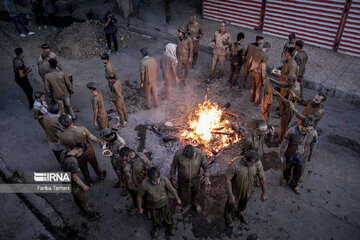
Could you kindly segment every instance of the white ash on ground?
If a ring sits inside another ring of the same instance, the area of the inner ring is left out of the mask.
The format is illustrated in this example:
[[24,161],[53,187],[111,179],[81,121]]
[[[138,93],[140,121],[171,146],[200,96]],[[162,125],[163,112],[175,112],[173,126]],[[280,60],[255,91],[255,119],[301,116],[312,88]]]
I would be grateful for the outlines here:
[[[74,22],[71,26],[64,28],[54,35],[51,41],[51,45],[54,52],[58,53],[61,57],[68,58],[89,58],[96,57],[103,53],[107,51],[107,44],[103,26],[103,23],[97,20],[88,20],[82,23]],[[117,35],[118,43],[119,48],[123,47],[132,34],[124,30],[118,29]]]

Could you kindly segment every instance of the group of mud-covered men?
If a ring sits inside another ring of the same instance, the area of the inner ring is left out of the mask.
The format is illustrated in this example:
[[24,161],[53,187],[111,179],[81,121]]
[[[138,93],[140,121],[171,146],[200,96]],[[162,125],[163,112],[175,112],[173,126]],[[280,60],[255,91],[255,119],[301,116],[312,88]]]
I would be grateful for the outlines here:
[[[24,54],[20,47],[15,50],[16,55],[13,62],[16,83],[23,89],[27,96],[30,109],[34,109],[34,116],[45,131],[50,147],[64,172],[71,172],[72,194],[76,203],[86,214],[90,220],[101,218],[104,214],[93,210],[85,194],[93,183],[88,170],[88,163],[92,166],[100,181],[104,181],[107,172],[101,169],[90,141],[95,142],[108,151],[105,156],[109,156],[117,178],[116,188],[124,188],[122,195],[130,195],[133,201],[133,206],[130,210],[130,214],[148,212],[153,224],[152,236],[157,237],[163,219],[166,223],[171,234],[175,235],[168,197],[169,192],[174,196],[177,204],[176,211],[183,211],[181,206],[187,191],[191,191],[191,203],[198,214],[203,211],[198,201],[202,177],[206,186],[210,184],[207,156],[199,149],[189,145],[176,152],[171,165],[170,180],[160,174],[158,170],[146,156],[127,147],[124,139],[110,126],[102,95],[97,89],[97,82],[88,82],[86,86],[92,95],[93,116],[92,123],[100,129],[100,138],[96,138],[86,127],[74,125],[76,109],[71,106],[70,97],[74,93],[72,85],[72,74],[65,74],[55,53],[51,52],[49,44],[42,44],[43,51],[37,62],[39,73],[43,81],[45,92],[35,92],[35,102],[32,97],[33,91],[27,77],[33,67],[26,67],[23,60]],[[229,48],[230,75],[228,80],[232,87],[236,86],[242,64],[245,68],[240,88],[244,89],[248,75],[251,75],[250,99],[257,107],[261,102],[261,112],[264,119],[257,122],[256,129],[245,137],[242,154],[230,162],[225,174],[227,197],[224,212],[225,221],[230,226],[234,226],[233,217],[236,209],[241,220],[247,224],[249,221],[244,212],[255,182],[259,182],[262,190],[261,200],[267,200],[264,170],[261,162],[264,158],[264,144],[271,148],[280,144],[279,159],[284,165],[283,176],[279,182],[282,186],[288,183],[296,193],[300,193],[298,183],[304,170],[306,162],[310,161],[318,136],[315,127],[324,115],[323,104],[327,97],[320,92],[311,100],[306,101],[301,98],[303,90],[303,81],[307,56],[302,49],[304,45],[303,41],[295,39],[295,34],[290,34],[281,56],[283,66],[271,72],[279,76],[279,80],[266,76],[267,53],[271,43],[265,42],[263,36],[257,36],[255,42],[243,47],[242,42],[245,37],[243,33],[238,33],[236,42],[231,43],[231,36],[226,30],[226,23],[222,22],[211,44],[213,52],[210,77],[208,81],[214,80],[217,62],[220,61],[219,79],[223,78],[227,52]],[[196,68],[199,51],[199,41],[203,35],[202,29],[195,16],[191,16],[190,21],[185,28],[179,29],[176,44],[168,43],[159,64],[163,74],[163,87],[160,95],[164,99],[171,100],[171,88],[173,80],[188,84],[189,67]],[[152,94],[156,107],[159,103],[157,89],[157,63],[154,57],[150,57],[146,48],[142,48],[140,52],[143,58],[140,65],[141,88],[144,88],[147,99],[146,109],[151,109]],[[108,82],[114,105],[119,116],[120,127],[124,127],[128,119],[122,87],[114,66],[109,60],[109,53],[104,53],[100,57],[105,67],[105,77]],[[267,124],[274,95],[278,95],[281,121],[278,137],[275,141],[275,128]],[[294,114],[299,120],[297,125],[288,129],[289,124]],[[300,113],[295,107],[295,102],[306,108]],[[280,86],[279,92],[273,88],[272,84]],[[79,178],[80,170],[83,174],[84,182]]]

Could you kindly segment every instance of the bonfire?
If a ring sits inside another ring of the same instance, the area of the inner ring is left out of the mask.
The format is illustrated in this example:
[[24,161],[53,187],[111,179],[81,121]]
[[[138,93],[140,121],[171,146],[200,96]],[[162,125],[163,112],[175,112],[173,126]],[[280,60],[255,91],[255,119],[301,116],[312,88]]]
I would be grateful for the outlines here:
[[221,150],[228,147],[233,144],[241,140],[241,136],[239,132],[235,130],[231,122],[228,118],[237,115],[231,115],[226,113],[218,104],[214,103],[209,100],[205,99],[203,103],[198,105],[198,109],[194,112],[189,115],[187,124],[187,128],[182,130],[180,133],[182,138],[192,145],[197,145],[204,150],[206,154],[210,157],[215,155]]

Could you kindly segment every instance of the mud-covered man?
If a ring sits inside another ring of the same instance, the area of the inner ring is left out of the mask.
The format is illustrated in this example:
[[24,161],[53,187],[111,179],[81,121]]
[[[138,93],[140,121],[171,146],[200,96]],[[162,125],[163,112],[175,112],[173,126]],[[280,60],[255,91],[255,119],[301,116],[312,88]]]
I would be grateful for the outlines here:
[[157,107],[159,103],[158,99],[157,86],[157,63],[155,59],[155,58],[149,56],[147,48],[141,48],[140,52],[143,58],[141,62],[140,71],[140,76],[141,82],[140,87],[145,89],[144,90],[146,95],[147,100],[146,109],[151,109],[152,102],[151,95],[153,96],[155,104],[155,107]]
[[263,120],[258,120],[256,124],[256,129],[247,135],[244,142],[243,153],[245,153],[248,151],[252,150],[258,153],[258,160],[263,160],[264,152],[264,147],[265,145],[270,148],[271,147],[274,140],[274,134],[275,130],[273,126],[268,126],[266,122]]
[[259,35],[257,35],[254,43],[250,43],[247,47],[245,52],[246,60],[245,64],[244,65],[244,69],[243,76],[241,84],[241,89],[244,89],[251,65],[253,57],[252,58],[255,49],[260,48],[261,48],[263,43],[264,43],[264,37]]
[[244,37],[244,35],[241,31],[237,36],[237,41],[231,44],[229,50],[230,71],[229,76],[229,83],[231,84],[232,88],[235,88],[241,68],[241,67],[245,62],[245,49],[243,45],[242,44]]
[[280,185],[283,186],[287,183],[289,183],[289,186],[293,189],[296,194],[300,194],[300,190],[298,186],[298,183],[302,175],[305,168],[306,162],[311,160],[312,155],[315,148],[315,145],[318,141],[318,136],[317,132],[313,127],[313,120],[310,118],[305,118],[301,123],[301,125],[293,127],[288,130],[280,147],[278,155],[280,160],[284,165],[283,176],[280,181]]
[[114,131],[109,128],[105,128],[100,132],[100,136],[106,141],[106,149],[109,149],[111,153],[110,157],[112,166],[117,176],[118,180],[118,181],[114,186],[114,188],[125,187],[124,182],[124,164],[120,158],[120,152],[121,150],[126,144],[125,140],[121,137]]
[[126,188],[130,194],[132,198],[133,202],[133,206],[130,211],[130,215],[136,214],[137,208],[137,196],[138,188],[142,182],[146,177],[149,168],[153,167],[152,162],[142,153],[138,153],[131,149],[127,147],[123,147],[119,153],[119,157],[121,161],[123,161],[124,166],[123,170],[124,174],[124,180]]
[[298,125],[300,125],[301,121],[307,117],[310,117],[314,122],[314,128],[317,128],[316,127],[319,122],[323,117],[325,113],[323,106],[325,101],[326,101],[327,97],[326,95],[320,92],[318,92],[314,97],[313,99],[308,100],[298,99],[297,103],[302,106],[306,106],[305,107],[302,113],[298,111],[293,103],[290,103],[290,106],[295,115],[299,120],[298,121]]
[[[201,186],[200,178],[201,176],[200,171],[202,167],[203,171],[203,175],[205,178],[205,184],[210,185],[211,183],[209,179],[208,162],[207,158],[201,150],[190,145],[186,145],[183,149],[178,150],[175,154],[171,167],[170,174],[170,179],[174,187],[178,188],[178,193],[182,201],[187,191],[191,191],[191,201],[192,205],[198,213],[202,213],[202,209],[199,203],[200,184]],[[177,211],[181,211],[181,206],[177,206]],[[178,181],[175,180],[176,174],[177,173],[177,177]]]
[[254,103],[255,107],[256,106],[260,105],[261,101],[261,96],[262,88],[265,83],[266,77],[266,70],[268,57],[267,53],[270,49],[271,46],[269,42],[265,42],[263,46],[259,49],[259,48],[254,49],[254,51],[252,55],[252,60],[251,65],[249,70],[250,72],[251,77],[250,90],[250,101]]
[[92,210],[91,205],[88,201],[85,192],[89,191],[89,187],[82,182],[78,175],[79,171],[80,172],[77,158],[79,158],[83,153],[87,151],[87,147],[85,143],[80,142],[75,144],[75,146],[69,150],[65,150],[61,153],[60,158],[60,163],[62,171],[71,173],[71,193],[73,197],[75,202],[79,207],[86,215],[88,219],[92,221],[97,219],[103,217],[103,213]]
[[139,187],[137,198],[138,210],[141,215],[144,211],[142,207],[143,203],[143,198],[145,198],[145,206],[148,210],[150,214],[152,222],[153,228],[151,232],[152,237],[156,238],[158,236],[159,230],[162,224],[163,219],[169,231],[172,236],[176,234],[176,230],[174,229],[173,224],[172,215],[170,211],[169,204],[168,193],[171,193],[175,198],[178,205],[180,205],[181,201],[175,189],[167,178],[161,175],[157,168],[151,167],[148,171],[148,177],[146,177]]
[[232,160],[227,169],[225,174],[226,178],[226,189],[228,196],[225,206],[224,212],[224,216],[226,224],[230,227],[234,227],[233,218],[233,213],[237,208],[240,219],[246,224],[250,223],[247,217],[244,212],[247,204],[253,192],[254,182],[257,178],[259,178],[262,191],[261,200],[264,201],[267,199],[266,192],[266,188],[265,177],[262,164],[258,159],[258,154],[254,151],[248,151],[245,156],[240,156]]

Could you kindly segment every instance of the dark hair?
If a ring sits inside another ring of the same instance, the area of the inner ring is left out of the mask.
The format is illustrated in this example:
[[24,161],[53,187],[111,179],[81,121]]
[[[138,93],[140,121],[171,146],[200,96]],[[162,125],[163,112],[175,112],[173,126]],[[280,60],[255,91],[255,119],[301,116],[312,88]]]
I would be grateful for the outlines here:
[[256,38],[256,42],[260,40],[264,39],[264,37],[259,35],[257,35]]
[[256,123],[256,128],[258,128],[262,126],[267,126],[267,124],[265,120],[258,120]]
[[130,155],[133,150],[132,150],[128,147],[124,147],[119,151],[119,155],[120,159],[124,158],[125,157],[130,157]]
[[147,56],[148,55],[148,51],[147,48],[143,47],[145,48],[141,48],[140,51],[143,56]]
[[318,92],[317,94],[322,97],[323,97],[322,103],[323,101],[324,103],[327,99],[327,95],[321,92]]
[[50,52],[43,52],[41,55],[41,56],[43,60],[47,58],[50,54]]
[[49,111],[51,114],[55,114],[59,113],[59,112],[61,109],[60,105],[56,103],[55,103],[51,105],[49,109]]
[[301,47],[299,48],[303,48],[304,44],[305,43],[301,40],[297,40],[295,44],[295,45]]
[[311,117],[307,117],[305,118],[301,121],[301,125],[304,127],[306,127],[313,126],[314,124],[314,122],[312,118]]
[[92,90],[96,90],[97,88],[96,87],[96,83],[94,82],[88,82],[86,86],[88,86],[86,87]]
[[72,118],[71,120],[70,115],[66,114],[62,114],[58,119],[59,122],[63,127],[68,128],[72,123]]
[[223,20],[223,22],[222,20],[220,24],[225,24],[226,27],[227,22]]
[[20,47],[18,48],[16,48],[15,51],[16,56],[19,56],[22,52],[23,54],[23,49]]
[[290,33],[288,37],[290,41],[291,40],[296,38],[296,37],[295,33]]
[[34,94],[35,99],[38,99],[42,97],[43,95],[44,97],[44,92],[36,91]]
[[294,47],[290,47],[285,50],[290,53],[290,54],[292,57],[295,50],[295,48]]
[[254,163],[258,162],[258,155],[256,151],[252,150],[248,151],[245,155],[245,158],[247,162],[251,162]]
[[263,46],[263,48],[270,48],[271,46],[272,45],[268,42],[265,42]]
[[49,60],[49,64],[51,69],[55,69],[57,65],[57,60],[54,58],[50,58]]
[[191,145],[189,144],[185,146],[183,152],[184,156],[189,157],[187,158],[192,158],[194,156],[195,150],[194,152],[194,147]]
[[106,53],[104,53],[100,55],[101,60],[109,60],[109,55]]
[[79,148],[83,149],[84,152],[88,151],[87,150],[87,145],[83,142],[80,142],[76,143],[75,148],[77,149],[81,149]]
[[45,44],[41,45],[41,48],[44,49],[50,48],[50,45],[47,43],[43,43]]
[[237,41],[242,40],[240,39],[244,39],[245,36],[244,35],[241,31],[240,33],[238,33],[237,37]]
[[259,238],[257,234],[251,234],[247,236],[247,240],[259,240]]
[[152,167],[148,169],[148,176],[150,180],[155,180],[159,178],[160,177],[160,173],[156,167]]

